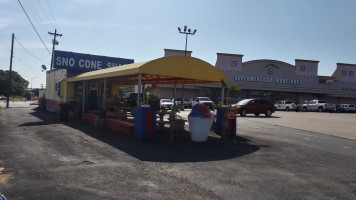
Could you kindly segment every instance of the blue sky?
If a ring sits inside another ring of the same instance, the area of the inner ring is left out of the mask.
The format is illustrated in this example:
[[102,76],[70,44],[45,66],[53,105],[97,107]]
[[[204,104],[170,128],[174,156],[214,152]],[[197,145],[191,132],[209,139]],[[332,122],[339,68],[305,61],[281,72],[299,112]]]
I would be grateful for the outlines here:
[[188,37],[188,50],[193,51],[192,56],[199,58],[215,65],[216,59],[216,53],[244,54],[243,62],[259,59],[270,59],[283,61],[294,65],[295,59],[319,60],[318,74],[328,76],[332,74],[336,68],[336,62],[356,64],[356,1],[352,0],[216,0],[181,0],[177,1],[169,0],[98,0],[21,0],[22,4],[42,39],[44,44],[40,40],[23,11],[18,1],[12,0],[0,0],[0,69],[9,70],[11,42],[11,34],[14,33],[16,38],[14,51],[13,70],[31,82],[33,88],[40,87],[40,83],[45,85],[45,73],[40,71],[42,63],[49,67],[51,57],[48,51],[52,50],[51,37],[48,33],[57,29],[64,37],[58,38],[59,44],[56,49],[60,50],[133,59],[137,62],[155,59],[164,55],[164,49],[185,49],[185,36],[178,33],[177,27],[187,26],[192,29],[197,29],[196,35]]

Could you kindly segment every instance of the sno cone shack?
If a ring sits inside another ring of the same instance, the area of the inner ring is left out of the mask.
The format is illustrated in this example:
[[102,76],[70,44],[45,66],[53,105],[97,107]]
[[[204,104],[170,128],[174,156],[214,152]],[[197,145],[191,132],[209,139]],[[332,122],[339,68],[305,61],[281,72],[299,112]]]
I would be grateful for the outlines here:
[[[76,111],[75,116],[78,115],[78,109],[82,119],[91,123],[104,125],[115,130],[129,134],[134,134],[139,139],[154,139],[156,136],[156,111],[152,106],[146,105],[147,101],[141,93],[144,86],[149,85],[154,88],[158,84],[175,84],[180,83],[184,84],[205,83],[221,83],[221,80],[227,81],[225,75],[212,65],[202,60],[193,57],[185,56],[169,56],[147,61],[122,65],[109,68],[92,71],[80,74],[61,80],[60,83],[61,87],[60,94],[63,98],[64,103],[69,104],[74,101],[76,105]],[[127,119],[127,108],[118,106],[119,87],[125,85],[137,85],[138,94],[136,99],[137,105],[134,109],[134,117],[133,122]]]

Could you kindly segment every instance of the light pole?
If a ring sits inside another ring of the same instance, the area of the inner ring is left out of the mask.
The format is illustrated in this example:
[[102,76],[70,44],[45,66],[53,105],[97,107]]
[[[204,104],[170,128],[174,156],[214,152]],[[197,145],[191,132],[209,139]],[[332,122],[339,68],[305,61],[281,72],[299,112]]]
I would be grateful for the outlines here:
[[192,32],[191,33],[191,29],[187,29],[187,27],[185,24],[184,29],[182,32],[180,27],[178,27],[178,29],[179,33],[184,34],[186,34],[186,38],[185,51],[185,55],[186,57],[187,45],[187,41],[188,35],[195,35],[196,31],[197,31],[196,29]]
[[32,86],[33,79],[37,78],[39,77],[35,77],[31,78],[31,91],[33,89]]
[[[29,78],[31,79],[31,84],[30,82],[31,86],[31,91],[33,89],[32,86],[33,79],[37,78],[39,77],[31,77],[33,78]],[[26,77],[28,77],[27,75]]]

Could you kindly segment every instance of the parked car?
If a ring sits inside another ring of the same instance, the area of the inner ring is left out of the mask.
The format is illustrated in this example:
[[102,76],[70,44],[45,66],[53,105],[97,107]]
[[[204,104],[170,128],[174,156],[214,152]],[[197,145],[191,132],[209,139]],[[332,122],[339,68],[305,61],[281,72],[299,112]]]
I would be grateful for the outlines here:
[[161,99],[160,102],[160,107],[162,110],[165,109],[172,109],[173,105],[173,101],[170,99]]
[[355,109],[355,105],[351,104],[340,104],[339,108],[340,112],[355,112],[356,108]]
[[206,105],[208,108],[213,109],[214,104],[215,105],[213,101],[208,97],[198,97],[194,98],[191,102],[191,105],[189,106],[193,107],[197,104],[199,103],[202,104]]
[[0,95],[0,100],[3,100],[7,98],[3,95]]
[[279,110],[283,110],[287,111],[291,110],[295,110],[297,109],[297,105],[293,102],[288,100],[284,100],[277,102],[275,105],[276,109]]
[[238,113],[243,117],[247,115],[245,114],[255,114],[253,115],[258,116],[262,113],[264,113],[266,117],[270,117],[273,115],[271,114],[275,112],[275,106],[267,100],[259,99],[246,99],[239,101],[237,104],[233,104],[232,107],[236,108],[237,112]]
[[189,100],[187,99],[183,99],[183,102],[181,98],[177,98],[175,101],[176,105],[182,105],[182,102],[184,107],[184,108],[188,108],[189,106]]

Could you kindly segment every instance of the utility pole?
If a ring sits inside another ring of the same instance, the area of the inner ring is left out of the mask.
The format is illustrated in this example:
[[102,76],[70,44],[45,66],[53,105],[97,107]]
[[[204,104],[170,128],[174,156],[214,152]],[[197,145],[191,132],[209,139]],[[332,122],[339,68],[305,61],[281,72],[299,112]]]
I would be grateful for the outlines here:
[[56,42],[56,37],[59,36],[60,36],[61,38],[62,34],[57,34],[57,31],[56,28],[54,33],[50,32],[47,32],[49,33],[47,34],[54,35],[54,39],[52,41],[53,44],[52,53],[51,65],[50,69],[52,69],[54,64],[54,53],[55,45],[58,45],[59,44],[57,40]]
[[13,54],[14,38],[14,34],[13,32],[12,37],[11,53],[10,60],[10,66],[9,73],[8,86],[8,90],[7,99],[6,108],[9,108],[9,101],[11,90],[11,86],[12,70],[12,64]]

